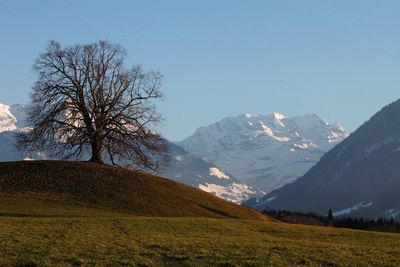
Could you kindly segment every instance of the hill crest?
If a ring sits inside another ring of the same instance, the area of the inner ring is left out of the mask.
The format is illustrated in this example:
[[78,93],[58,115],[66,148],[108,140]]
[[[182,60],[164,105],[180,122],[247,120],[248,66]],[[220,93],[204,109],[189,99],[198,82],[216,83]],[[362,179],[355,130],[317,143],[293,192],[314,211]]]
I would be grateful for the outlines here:
[[23,162],[8,162],[0,163],[0,196],[13,196],[20,198],[54,202],[58,204],[81,205],[113,211],[123,212],[143,216],[194,217],[227,218],[269,220],[267,217],[258,212],[219,198],[195,188],[160,177],[137,171],[85,162],[35,161],[25,161]]

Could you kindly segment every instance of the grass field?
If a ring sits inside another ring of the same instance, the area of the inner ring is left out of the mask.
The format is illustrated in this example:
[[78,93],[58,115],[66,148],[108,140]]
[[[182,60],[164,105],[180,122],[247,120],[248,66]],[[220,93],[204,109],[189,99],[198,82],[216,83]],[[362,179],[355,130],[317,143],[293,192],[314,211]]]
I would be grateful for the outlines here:
[[201,190],[164,178],[142,172],[85,162],[34,161],[26,162],[6,162],[0,163],[0,195],[8,195],[17,196],[24,199],[39,200],[46,200],[54,204],[68,204],[92,207],[128,213],[140,216],[177,217],[239,218],[244,219],[271,220],[270,218],[260,213],[214,196]]
[[400,235],[297,225],[250,220],[199,218],[189,218],[142,217],[91,209],[57,205],[35,201],[17,201],[13,198],[2,198],[0,209],[0,266],[157,266],[162,265],[177,266],[291,266],[295,265],[328,266],[400,266]]
[[0,266],[185,266],[293,266],[298,265],[321,266],[400,266],[400,235],[320,227],[293,225],[276,222],[272,219],[255,211],[223,200],[194,188],[152,175],[105,166],[86,163],[44,162],[16,162],[12,163],[0,163]]

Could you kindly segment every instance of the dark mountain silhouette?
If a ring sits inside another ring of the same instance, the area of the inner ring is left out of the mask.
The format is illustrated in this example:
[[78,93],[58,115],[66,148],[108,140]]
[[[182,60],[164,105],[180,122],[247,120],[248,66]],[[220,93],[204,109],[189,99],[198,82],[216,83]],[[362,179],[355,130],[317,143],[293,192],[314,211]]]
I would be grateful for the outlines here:
[[303,176],[293,183],[282,187],[270,193],[257,202],[253,202],[252,206],[262,210],[268,207],[275,209],[283,209],[304,212],[315,212],[324,215],[330,207],[334,215],[339,216],[390,217],[400,218],[400,99],[384,107],[347,138],[323,156],[320,161]]

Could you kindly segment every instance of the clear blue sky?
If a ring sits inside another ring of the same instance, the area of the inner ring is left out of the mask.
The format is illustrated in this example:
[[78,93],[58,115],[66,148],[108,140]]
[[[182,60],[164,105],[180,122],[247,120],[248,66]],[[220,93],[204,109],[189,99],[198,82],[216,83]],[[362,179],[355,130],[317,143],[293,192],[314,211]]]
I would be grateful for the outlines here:
[[124,46],[129,52],[129,64],[142,64],[145,69],[161,70],[165,77],[163,88],[166,98],[158,106],[165,119],[165,126],[159,129],[170,140],[179,140],[194,132],[198,126],[209,124],[227,116],[234,116],[245,112],[265,114],[275,111],[291,116],[309,113],[316,113],[329,122],[339,122],[351,132],[384,105],[400,97],[400,1],[339,0],[335,1],[283,1],[184,0],[178,1],[94,1],[81,0],[73,1],[34,1],[2,0],[0,4],[0,103],[10,103],[29,102],[29,93],[35,77],[31,70],[33,62],[40,52],[44,50],[49,40],[57,40],[66,45],[106,39]]

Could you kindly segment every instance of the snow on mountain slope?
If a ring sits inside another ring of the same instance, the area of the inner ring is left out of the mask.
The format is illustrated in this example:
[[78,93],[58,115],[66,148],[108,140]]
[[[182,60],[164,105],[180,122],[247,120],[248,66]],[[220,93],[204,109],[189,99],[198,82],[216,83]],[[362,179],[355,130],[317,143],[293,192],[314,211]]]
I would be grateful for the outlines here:
[[[170,161],[167,167],[161,170],[160,174],[171,179],[196,187],[222,198],[239,203],[251,197],[261,197],[264,193],[244,184],[240,183],[238,179],[218,168],[214,165],[197,156],[191,154],[173,143],[167,142],[169,147]],[[0,104],[0,161],[9,161],[22,160],[24,157],[14,149],[14,145],[15,141],[14,136],[15,132],[22,130],[30,126],[26,124],[26,117],[27,105],[14,105],[10,106]],[[32,155],[36,159],[45,158],[45,155]]]
[[346,137],[348,133],[338,124],[329,124],[314,114],[287,118],[283,114],[273,113],[269,115],[255,115],[247,113],[237,117],[226,118],[218,122],[205,127],[201,127],[192,135],[177,144],[194,154],[202,156],[208,161],[242,179],[248,184],[267,192],[294,181],[301,176],[317,162],[322,155]]
[[331,208],[335,216],[348,216],[369,218],[392,217],[400,221],[400,153],[399,149],[400,145],[400,99],[381,109],[347,138],[324,155],[317,164],[310,169],[306,174],[298,179],[293,183],[286,185],[271,192],[258,201],[249,201],[245,204],[261,210],[268,208],[325,214]]
[[168,142],[168,144],[170,159],[168,166],[167,166],[161,170],[161,174],[169,178],[198,188],[222,198],[237,203],[239,203],[252,197],[261,197],[265,193],[240,182],[237,178],[223,171],[212,164],[206,161],[202,158],[194,155],[188,152],[181,147]]
[[0,104],[0,132],[16,130],[17,127],[16,126],[17,120],[11,112],[10,110],[10,106],[2,104]]
[[211,167],[209,170],[209,175],[219,177],[217,178],[224,179],[228,179],[229,181],[230,177],[223,172],[217,168],[215,167]]
[[11,131],[19,129],[21,129],[25,127],[26,121],[26,109],[27,109],[26,105],[11,105],[13,106],[5,105],[0,103],[0,132]]

